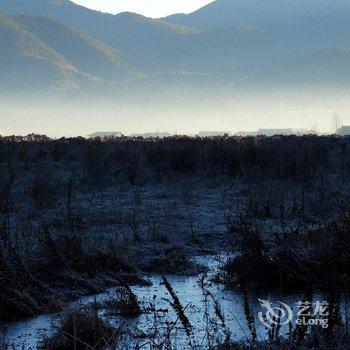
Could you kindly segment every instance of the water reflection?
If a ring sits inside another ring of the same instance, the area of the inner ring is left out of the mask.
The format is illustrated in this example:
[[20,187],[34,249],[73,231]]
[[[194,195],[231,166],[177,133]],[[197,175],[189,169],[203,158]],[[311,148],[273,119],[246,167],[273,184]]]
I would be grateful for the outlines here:
[[[308,293],[302,292],[291,295],[282,295],[276,292],[258,292],[248,291],[239,292],[226,289],[221,285],[212,282],[212,278],[227,258],[227,255],[212,257],[197,257],[196,261],[209,267],[208,274],[199,276],[189,276],[167,275],[166,279],[177,296],[191,325],[191,335],[187,333],[172,304],[173,298],[161,276],[155,275],[145,276],[153,283],[149,286],[133,286],[132,290],[137,296],[145,312],[136,318],[108,318],[109,322],[117,324],[125,323],[124,329],[129,329],[133,337],[125,336],[123,340],[127,346],[131,347],[130,342],[146,348],[151,346],[158,345],[167,340],[167,336],[171,333],[172,345],[185,349],[190,342],[199,346],[216,341],[224,342],[226,337],[230,336],[233,341],[264,340],[277,334],[287,334],[297,321],[298,302],[307,300],[311,302],[328,300],[330,296],[323,293]],[[51,330],[51,323],[57,322],[58,316],[43,315],[39,317],[11,324],[6,327],[5,342],[15,348],[35,349],[38,341],[44,333],[48,334]],[[274,303],[281,301],[292,310],[293,318],[291,322],[270,328],[259,319],[259,313],[267,312],[261,303],[262,300]],[[86,305],[96,300],[100,302],[115,295],[115,287],[106,293],[83,298],[70,306]],[[342,297],[339,310],[344,318],[348,318],[348,297]]]

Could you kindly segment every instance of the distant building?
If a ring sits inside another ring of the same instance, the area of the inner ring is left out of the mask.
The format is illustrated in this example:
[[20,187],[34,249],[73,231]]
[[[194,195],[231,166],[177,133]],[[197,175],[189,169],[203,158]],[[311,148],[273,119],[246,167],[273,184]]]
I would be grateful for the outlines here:
[[317,131],[309,129],[292,129],[293,134],[296,135],[316,135],[318,134]]
[[292,135],[294,134],[292,129],[291,128],[287,128],[285,129],[259,129],[258,131],[258,135],[270,136],[281,135],[287,136]]
[[337,129],[337,134],[343,136],[350,136],[350,126],[343,126]]
[[246,137],[249,136],[255,136],[257,135],[257,131],[239,131],[237,132],[233,135],[238,136]]
[[271,136],[281,135],[286,136],[294,135],[298,136],[305,135],[317,134],[315,131],[306,129],[299,129],[285,128],[283,129],[260,129],[257,131],[240,131],[235,133],[234,135],[236,136],[240,136],[244,137],[249,136],[253,136],[262,135],[270,137]]
[[173,135],[167,132],[150,132],[150,133],[132,134],[131,137],[135,137],[150,138],[164,138],[173,136]]
[[120,137],[124,135],[120,132],[96,132],[87,136],[90,138],[105,138]]
[[199,138],[200,137],[217,137],[227,135],[231,134],[230,133],[226,131],[202,131],[198,133]]

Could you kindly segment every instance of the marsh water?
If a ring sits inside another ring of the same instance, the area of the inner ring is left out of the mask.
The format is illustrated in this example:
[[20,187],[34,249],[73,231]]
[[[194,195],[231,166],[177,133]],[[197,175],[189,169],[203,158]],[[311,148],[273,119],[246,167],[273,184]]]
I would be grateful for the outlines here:
[[[255,337],[258,341],[266,339],[269,328],[262,323],[259,317],[260,312],[266,312],[260,300],[269,300],[275,304],[280,301],[288,305],[293,312],[293,319],[291,323],[295,322],[297,303],[305,298],[302,292],[291,295],[283,296],[276,292],[272,293],[261,293],[257,294],[253,292],[245,293],[225,289],[223,285],[212,282],[212,278],[229,256],[221,255],[219,256],[203,256],[194,258],[196,262],[207,266],[209,270],[205,278],[201,276],[190,276],[168,275],[166,277],[179,299],[192,328],[191,337],[185,332],[177,314],[171,304],[172,298],[160,275],[154,275],[144,276],[152,283],[148,286],[131,286],[132,290],[140,302],[145,312],[137,317],[107,317],[102,309],[101,314],[109,322],[116,325],[123,325],[123,329],[128,329],[128,334],[132,333],[134,337],[126,337],[123,341],[126,349],[136,344],[141,347],[147,348],[164,342],[166,335],[171,331],[172,344],[181,348],[185,349],[190,342],[199,346],[225,337],[228,331],[233,340],[240,341],[250,340]],[[43,315],[33,318],[9,324],[2,327],[4,343],[9,349],[36,349],[38,343],[45,335],[49,335],[60,318],[60,314],[53,315]],[[80,305],[86,305],[108,299],[115,295],[116,288],[112,288],[105,293],[85,297],[71,304],[70,308]],[[347,314],[348,298],[341,301],[341,308],[344,318]],[[324,301],[328,297],[320,293],[315,293],[312,301]],[[289,329],[288,324],[281,326],[281,333],[287,333]],[[224,324],[217,315],[219,307],[224,318]],[[205,281],[205,289],[211,293],[205,293],[203,288]],[[208,340],[209,335],[214,338]]]

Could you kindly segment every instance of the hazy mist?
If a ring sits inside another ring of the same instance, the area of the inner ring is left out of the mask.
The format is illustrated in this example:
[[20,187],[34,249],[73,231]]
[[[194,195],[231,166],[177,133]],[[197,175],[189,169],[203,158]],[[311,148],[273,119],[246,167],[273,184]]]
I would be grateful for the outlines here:
[[120,131],[127,135],[134,133],[162,131],[180,134],[195,134],[201,131],[216,130],[232,132],[243,131],[252,131],[262,128],[302,128],[315,130],[321,132],[331,132],[331,116],[336,113],[346,122],[350,122],[350,98],[346,92],[322,89],[307,91],[300,89],[291,89],[285,90],[269,89],[265,91],[257,91],[208,93],[193,91],[163,94],[156,92],[152,95],[117,99],[94,96],[57,97],[49,96],[23,97],[1,97],[0,135],[38,133],[55,137],[66,136],[86,135],[96,131]]

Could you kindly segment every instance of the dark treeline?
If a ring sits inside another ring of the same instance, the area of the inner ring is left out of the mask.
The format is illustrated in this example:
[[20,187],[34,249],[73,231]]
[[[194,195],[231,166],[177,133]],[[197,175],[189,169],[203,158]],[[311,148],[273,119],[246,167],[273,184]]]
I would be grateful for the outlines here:
[[37,165],[42,166],[46,165],[62,167],[88,175],[92,178],[100,180],[111,177],[123,178],[131,182],[155,179],[154,176],[163,176],[170,174],[220,176],[233,176],[254,177],[261,176],[273,179],[296,179],[302,181],[307,181],[323,172],[329,173],[334,172],[344,175],[348,175],[350,168],[350,143],[348,139],[331,136],[303,136],[249,137],[245,138],[235,137],[202,138],[180,137],[174,137],[162,139],[146,139],[125,137],[112,139],[90,139],[76,138],[52,140],[46,137],[33,135],[29,137],[6,137],[0,138],[0,163],[4,172],[9,162],[23,167]]

